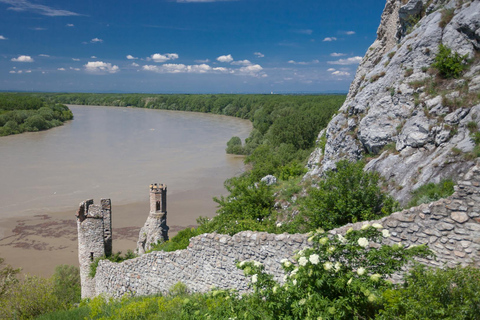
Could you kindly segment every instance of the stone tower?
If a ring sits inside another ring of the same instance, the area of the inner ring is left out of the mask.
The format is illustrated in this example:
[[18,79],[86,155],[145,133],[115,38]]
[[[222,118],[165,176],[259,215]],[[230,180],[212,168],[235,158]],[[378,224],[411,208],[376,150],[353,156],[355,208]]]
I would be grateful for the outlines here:
[[89,298],[95,296],[95,280],[89,277],[90,266],[96,258],[104,256],[110,256],[112,253],[112,233],[111,210],[111,199],[100,199],[100,205],[94,205],[94,201],[91,199],[81,202],[76,214],[78,235],[78,248],[81,282],[81,294],[82,298]]
[[151,245],[160,242],[168,240],[168,232],[169,228],[167,225],[167,186],[163,184],[158,184],[154,184],[150,185],[150,212],[145,224],[140,231],[136,252],[138,254],[142,254],[151,249]]

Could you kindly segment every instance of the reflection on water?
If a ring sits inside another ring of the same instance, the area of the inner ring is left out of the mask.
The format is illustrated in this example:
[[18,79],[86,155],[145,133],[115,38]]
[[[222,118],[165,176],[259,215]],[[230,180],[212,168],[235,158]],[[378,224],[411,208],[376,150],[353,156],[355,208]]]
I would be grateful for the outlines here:
[[[51,212],[75,209],[80,202],[88,198],[111,198],[114,204],[124,204],[148,200],[148,185],[153,182],[167,183],[170,194],[206,192],[212,196],[222,194],[224,180],[241,172],[243,168],[242,160],[225,155],[226,142],[235,135],[246,138],[252,127],[248,121],[228,117],[205,114],[156,110],[107,107],[70,106],[75,119],[61,127],[38,133],[28,133],[0,138],[0,218],[26,214]],[[211,203],[211,196],[203,200]]]

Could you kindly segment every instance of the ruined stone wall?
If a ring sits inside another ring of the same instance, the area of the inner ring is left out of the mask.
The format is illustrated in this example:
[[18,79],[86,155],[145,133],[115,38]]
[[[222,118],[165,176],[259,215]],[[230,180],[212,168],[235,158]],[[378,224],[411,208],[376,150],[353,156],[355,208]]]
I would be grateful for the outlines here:
[[[236,269],[236,261],[255,260],[264,263],[267,271],[275,276],[275,280],[281,280],[283,275],[280,260],[294,255],[295,251],[308,246],[307,235],[293,235],[283,234],[279,235],[257,232],[246,231],[233,236],[214,234],[204,234],[191,239],[190,245],[187,249],[174,252],[153,252],[119,264],[106,261],[100,262],[95,279],[97,295],[103,293],[117,298],[125,294],[144,295],[165,292],[173,285],[180,281],[187,285],[190,290],[203,292],[215,287],[224,289],[235,288],[242,292],[247,289],[248,283],[241,270]],[[369,223],[379,223],[389,230],[392,236],[384,240],[386,244],[401,243],[406,246],[427,244],[436,255],[436,259],[420,261],[427,265],[436,267],[472,264],[480,268],[480,168],[477,164],[459,182],[453,195],[448,198],[392,214],[387,217]],[[360,222],[332,230],[331,234],[345,233],[350,227],[358,230],[367,222]]]

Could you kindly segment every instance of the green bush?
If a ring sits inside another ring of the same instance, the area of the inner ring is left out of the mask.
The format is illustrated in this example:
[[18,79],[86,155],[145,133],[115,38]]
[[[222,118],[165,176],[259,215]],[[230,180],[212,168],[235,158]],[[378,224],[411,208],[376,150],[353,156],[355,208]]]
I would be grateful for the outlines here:
[[13,268],[9,265],[5,265],[4,260],[3,258],[0,258],[0,299],[18,282],[17,276],[20,271],[20,269],[15,269]]
[[227,146],[226,151],[228,154],[235,154],[239,155],[244,154],[244,150],[242,146],[242,142],[240,138],[236,136],[234,136],[227,142]]
[[169,240],[165,242],[161,242],[155,245],[153,245],[150,251],[165,251],[167,252],[185,249],[188,247],[190,238],[194,237],[200,234],[198,228],[187,228],[180,231],[173,237]]
[[461,56],[456,52],[452,53],[451,49],[447,47],[440,43],[439,47],[439,51],[432,66],[437,69],[442,77],[447,78],[458,78],[466,66],[466,62],[468,55]]
[[412,192],[412,198],[408,204],[406,208],[414,207],[424,203],[429,203],[440,199],[445,198],[453,194],[455,182],[450,179],[446,179],[439,182],[438,184],[432,183],[427,184],[420,187],[416,190]]
[[81,293],[80,272],[78,267],[67,265],[60,265],[55,268],[55,271],[52,277],[53,281],[54,289],[54,293],[59,301],[62,305],[64,309],[68,309],[75,303],[80,302],[81,298]]
[[473,267],[446,269],[428,269],[423,266],[419,266],[414,269],[406,276],[404,284],[396,290],[387,290],[383,295],[384,305],[380,313],[379,319],[473,319],[480,319],[480,270]]
[[318,181],[318,187],[312,187],[307,191],[308,196],[304,198],[300,213],[297,218],[304,226],[302,231],[314,230],[319,227],[324,228],[329,230],[350,223],[365,220],[371,220],[380,218],[396,211],[399,207],[397,202],[385,192],[384,193],[379,185],[381,181],[380,176],[375,172],[367,172],[363,171],[364,166],[363,162],[352,163],[346,160],[338,161],[336,171],[330,171],[326,172],[324,179]]

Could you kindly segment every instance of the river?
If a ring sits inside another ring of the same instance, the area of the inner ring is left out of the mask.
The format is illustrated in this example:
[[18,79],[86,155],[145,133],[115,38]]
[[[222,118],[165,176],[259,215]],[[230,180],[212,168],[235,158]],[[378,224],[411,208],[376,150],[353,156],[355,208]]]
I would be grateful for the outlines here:
[[[232,136],[247,137],[251,129],[250,121],[229,117],[209,114],[130,108],[87,106],[69,106],[74,115],[74,119],[60,127],[37,133],[28,133],[0,138],[0,257],[6,258],[7,262],[38,274],[50,274],[53,268],[51,263],[46,262],[39,272],[29,266],[30,256],[35,259],[68,251],[69,264],[77,264],[71,257],[76,247],[76,234],[73,216],[81,201],[92,198],[97,202],[102,198],[112,198],[114,233],[114,250],[135,249],[134,239],[148,214],[148,186],[152,183],[163,183],[168,185],[168,224],[174,227],[172,231],[193,224],[198,216],[214,216],[217,204],[211,199],[224,193],[223,182],[228,178],[239,174],[244,170],[243,159],[225,154],[226,143]],[[59,263],[67,263],[59,259],[49,259]]]

